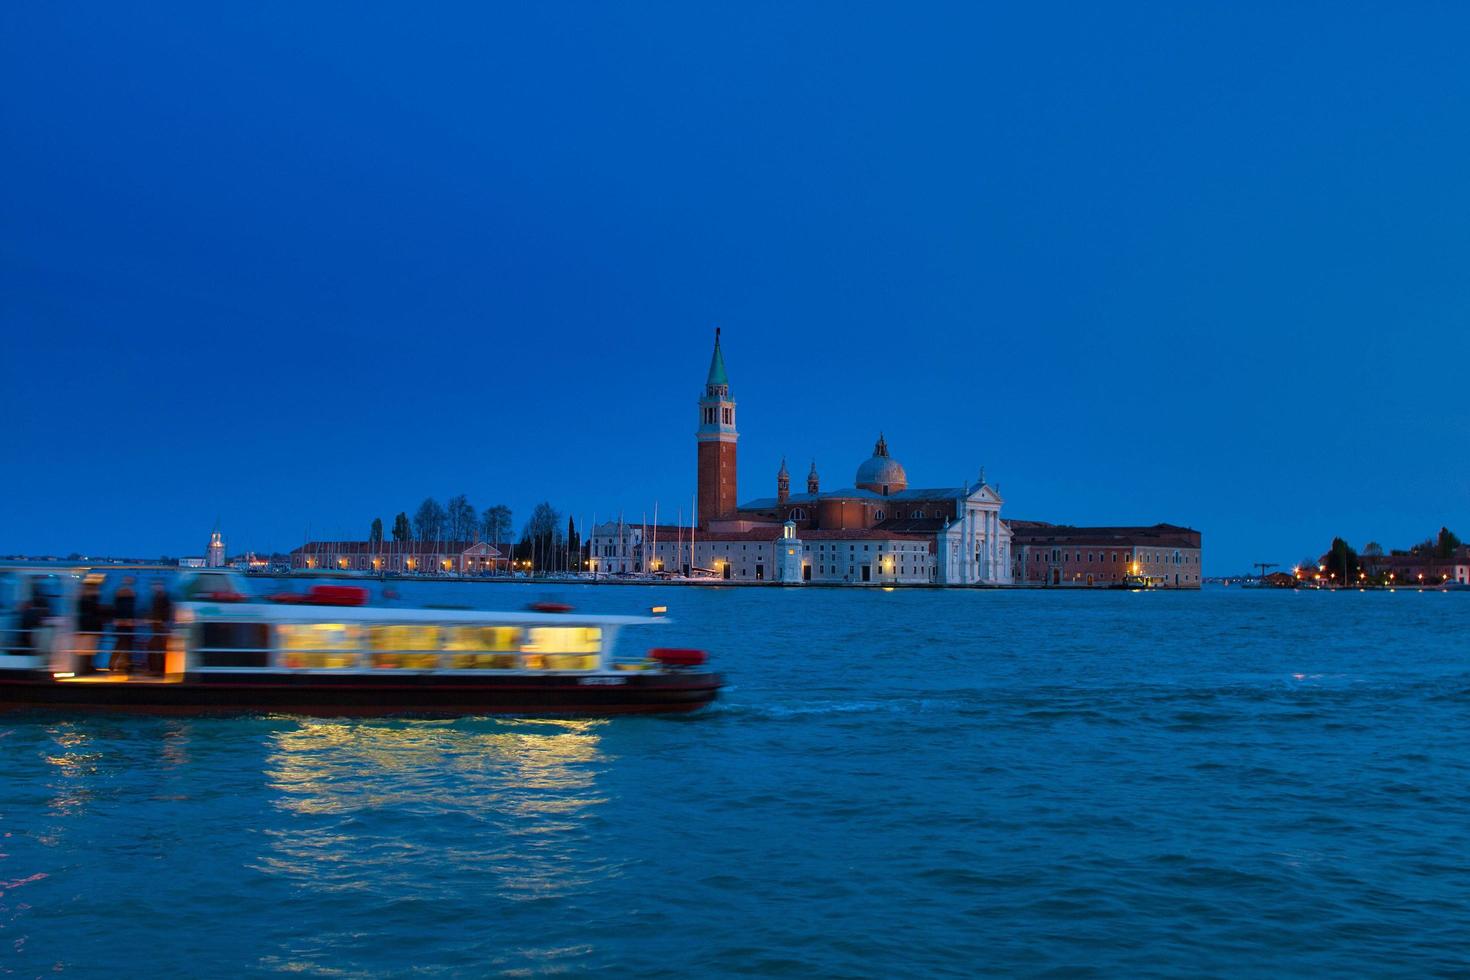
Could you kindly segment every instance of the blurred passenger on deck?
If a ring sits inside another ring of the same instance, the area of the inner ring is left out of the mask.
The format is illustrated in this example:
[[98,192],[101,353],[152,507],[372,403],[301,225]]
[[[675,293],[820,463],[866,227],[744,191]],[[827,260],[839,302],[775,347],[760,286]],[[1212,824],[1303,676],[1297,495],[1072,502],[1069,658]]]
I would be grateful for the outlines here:
[[45,594],[37,591],[20,606],[20,648],[27,655],[34,653],[37,648],[37,632],[44,627],[46,620],[52,615],[49,599]]
[[134,578],[129,576],[124,578],[114,597],[113,606],[113,617],[114,645],[109,665],[111,671],[125,673],[130,672],[136,612],[136,595],[133,586]]
[[156,578],[152,584],[151,600],[149,609],[150,629],[150,637],[148,657],[148,670],[151,674],[160,675],[164,673],[166,651],[173,613],[173,603],[162,580]]
[[95,658],[106,624],[106,611],[101,601],[100,588],[102,576],[90,573],[83,581],[77,603],[76,660],[75,671],[79,674],[91,674],[96,672]]

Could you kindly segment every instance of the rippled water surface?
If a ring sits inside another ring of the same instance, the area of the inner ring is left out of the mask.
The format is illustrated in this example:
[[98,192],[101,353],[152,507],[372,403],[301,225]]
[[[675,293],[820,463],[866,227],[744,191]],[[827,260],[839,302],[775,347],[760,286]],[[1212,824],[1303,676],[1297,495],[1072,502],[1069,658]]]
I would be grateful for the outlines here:
[[1090,970],[1105,974],[1465,973],[1470,956],[1470,593],[1299,594],[1215,589],[1193,594],[594,588],[411,586],[408,598],[496,607],[556,596],[599,611],[632,611],[666,600],[677,622],[628,641],[711,648],[730,685],[718,707],[697,717],[610,720],[329,720],[277,717],[201,720],[0,715],[0,970],[22,975],[477,975],[603,971],[654,976],[1034,973]]

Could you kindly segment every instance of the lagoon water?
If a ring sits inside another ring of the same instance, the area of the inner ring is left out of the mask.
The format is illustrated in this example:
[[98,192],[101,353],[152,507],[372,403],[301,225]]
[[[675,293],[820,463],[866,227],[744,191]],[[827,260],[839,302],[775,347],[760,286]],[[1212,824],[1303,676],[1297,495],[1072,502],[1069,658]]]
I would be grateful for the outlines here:
[[1470,595],[1435,593],[1068,593],[409,585],[406,598],[504,608],[551,596],[603,611],[634,611],[666,601],[675,623],[626,640],[710,648],[730,683],[718,708],[689,718],[366,720],[0,716],[0,972],[86,976],[157,975],[460,976],[604,971],[637,976],[1007,974],[1426,974],[1470,971]]

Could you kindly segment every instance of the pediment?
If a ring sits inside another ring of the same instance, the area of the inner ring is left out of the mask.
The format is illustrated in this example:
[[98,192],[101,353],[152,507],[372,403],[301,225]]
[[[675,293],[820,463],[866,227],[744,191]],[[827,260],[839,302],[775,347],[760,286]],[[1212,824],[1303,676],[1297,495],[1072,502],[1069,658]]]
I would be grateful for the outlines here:
[[1004,501],[995,490],[987,484],[982,484],[971,491],[968,498],[970,501],[994,503],[1000,504]]

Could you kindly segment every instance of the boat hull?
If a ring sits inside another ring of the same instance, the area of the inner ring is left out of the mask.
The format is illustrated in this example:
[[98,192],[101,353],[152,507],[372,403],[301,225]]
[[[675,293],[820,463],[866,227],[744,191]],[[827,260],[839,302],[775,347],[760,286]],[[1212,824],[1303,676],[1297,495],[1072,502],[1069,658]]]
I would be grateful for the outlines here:
[[662,674],[630,672],[625,675],[518,675],[496,678],[431,675],[346,675],[328,679],[314,673],[192,674],[174,683],[149,679],[56,681],[44,672],[0,672],[0,710],[30,709],[178,714],[232,714],[281,713],[326,716],[411,714],[445,716],[496,714],[587,715],[670,713],[695,711],[714,701],[722,681],[718,674],[692,671]]

